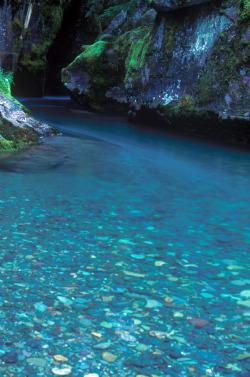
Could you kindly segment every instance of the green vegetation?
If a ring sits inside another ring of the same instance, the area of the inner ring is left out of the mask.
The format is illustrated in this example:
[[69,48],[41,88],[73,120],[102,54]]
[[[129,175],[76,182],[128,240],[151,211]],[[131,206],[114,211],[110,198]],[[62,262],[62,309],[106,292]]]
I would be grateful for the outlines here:
[[0,67],[0,94],[2,94],[10,98],[12,97],[11,94],[11,85],[13,80],[12,73],[4,73],[4,72]]
[[16,150],[22,148],[26,145],[35,142],[39,142],[40,136],[37,131],[32,128],[27,126],[21,127],[14,126],[10,121],[4,118],[0,118],[0,150]]
[[33,44],[31,50],[31,51],[32,52],[23,54],[19,63],[21,65],[32,73],[34,74],[34,73],[45,70],[47,66],[46,54],[50,46],[50,42],[45,42],[37,46]]
[[6,140],[0,137],[0,152],[6,152],[13,151],[17,149],[17,145],[16,147],[13,141]]
[[239,0],[239,7],[240,23],[242,24],[246,24],[249,28],[250,14],[250,1],[248,0]]
[[115,50],[118,52],[120,69],[123,73],[125,70],[125,76],[124,83],[126,89],[129,89],[131,80],[133,84],[142,89],[143,85],[142,76],[141,71],[144,69],[146,60],[150,59],[150,55],[152,54],[152,50],[153,42],[150,35],[150,27],[140,27],[133,30],[125,33],[118,37],[115,44]]
[[176,35],[179,27],[177,23],[173,22],[169,22],[167,26],[168,30],[167,28],[166,48],[166,53],[168,61],[172,58],[174,47],[176,39]]
[[158,108],[159,111],[163,113],[168,117],[173,118],[177,118],[188,117],[197,116],[199,111],[200,110],[197,110],[195,106],[195,102],[193,97],[189,95],[184,95],[180,100],[176,101],[174,101],[166,105],[159,103]]
[[100,2],[95,1],[97,0],[89,0],[88,3],[88,8],[90,9],[86,14],[86,18],[91,17],[89,16],[93,17],[93,14],[97,14],[100,19],[100,23],[106,24],[110,22],[114,17],[122,11],[126,11],[129,13],[133,13],[139,6],[139,1],[137,0],[123,1],[125,0],[107,0],[105,6]]
[[166,105],[159,103],[157,109],[160,115],[165,119],[170,120],[173,125],[177,128],[179,127],[191,131],[198,124],[201,132],[205,132],[205,130],[201,128],[206,125],[213,121],[214,125],[220,123],[219,115],[217,113],[208,111],[203,109],[198,109],[195,105],[195,101],[193,97],[189,95],[185,95],[178,101],[174,101]]
[[66,0],[43,0],[41,7],[41,14],[42,28],[41,35],[38,45],[33,44],[30,52],[22,54],[19,64],[22,68],[34,74],[44,71],[47,67],[47,61],[46,56],[49,49],[52,45],[61,27],[64,12],[66,5]]
[[[110,86],[116,83],[120,76],[119,71],[117,55],[113,48],[113,44],[106,41],[98,41],[92,45],[84,46],[84,50],[67,69],[78,64],[86,72],[89,78],[89,88],[86,88],[83,94],[86,100],[96,111],[101,103],[105,102],[105,93]],[[62,72],[64,81],[70,79],[67,70]],[[78,94],[79,90],[75,82],[75,88],[73,88],[73,93]]]
[[[17,127],[13,126],[10,122],[3,118],[2,118],[0,113],[0,152],[7,151],[11,151],[19,149],[25,143],[36,142],[39,140],[39,136],[37,132],[30,127]],[[19,104],[20,107],[23,111],[28,112],[26,108],[22,105],[14,98],[12,97],[11,92],[11,85],[13,80],[12,73],[5,73],[0,67],[0,95],[6,97]]]
[[249,56],[248,45],[240,38],[240,31],[234,39],[229,40],[226,33],[221,34],[219,40],[217,41],[211,56],[201,71],[201,75],[197,90],[197,105],[205,105],[217,98],[224,98],[224,97],[228,90],[230,82],[236,81],[240,70],[245,64],[246,66]]
[[[121,0],[98,0],[100,1],[93,0],[89,0],[87,4],[88,11],[85,17],[91,21],[92,28],[97,34],[101,32],[107,28],[116,15],[122,12],[127,12],[127,21],[123,24],[124,32],[133,29],[136,25],[132,21],[133,17],[142,4],[141,0],[131,0],[127,1]],[[142,19],[138,19],[138,24],[142,22]]]

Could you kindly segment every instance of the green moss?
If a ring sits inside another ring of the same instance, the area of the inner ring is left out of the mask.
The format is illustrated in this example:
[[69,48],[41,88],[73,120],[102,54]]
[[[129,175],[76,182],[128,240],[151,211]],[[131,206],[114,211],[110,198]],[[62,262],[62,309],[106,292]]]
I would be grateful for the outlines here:
[[202,109],[198,109],[195,105],[195,101],[193,97],[188,95],[184,95],[179,101],[172,102],[166,105],[159,103],[157,109],[160,115],[164,118],[170,120],[173,125],[177,127],[186,128],[190,131],[198,125],[201,130],[203,125],[206,126],[211,122],[219,122],[219,116],[214,111],[213,113]]
[[[39,134],[34,130],[30,127],[14,127],[11,122],[10,122],[5,119],[0,117],[0,152],[5,151],[9,151],[18,149],[22,144],[31,142],[35,142],[39,140]],[[12,97],[11,93],[12,73],[5,74],[0,67],[0,95],[9,98],[13,101],[17,102],[21,106],[22,110],[28,112],[26,108],[20,104],[16,99]]]
[[152,42],[150,34],[150,27],[140,27],[130,31],[123,34],[117,38],[114,48],[117,52],[119,57],[119,63],[120,71],[125,73],[124,83],[127,90],[130,86],[132,81],[134,86],[137,86],[138,90],[143,87],[142,77],[141,73],[145,66],[146,61],[152,53]]
[[50,42],[45,42],[38,45],[33,44],[32,46],[31,51],[32,52],[23,54],[20,63],[22,66],[31,72],[34,73],[45,70],[47,66],[47,63],[46,54],[50,46]]
[[249,27],[250,15],[250,1],[248,0],[239,0],[239,9],[240,23],[243,24],[247,24],[247,22]]
[[109,42],[103,41],[98,41],[92,45],[86,46],[84,51],[81,56],[82,59],[85,59],[88,65],[98,64],[99,63],[98,59],[100,59],[105,51],[106,50],[111,46]]
[[66,0],[44,0],[42,3],[41,10],[41,14],[43,26],[43,38],[47,40],[49,40],[47,39],[53,40],[60,29],[63,17],[64,9],[66,4]]
[[161,102],[158,106],[158,110],[159,108],[166,115],[171,118],[185,118],[196,117],[200,114],[200,110],[198,110],[195,106],[195,101],[193,97],[189,95],[185,95],[176,103],[174,102],[167,105],[161,104]]
[[[98,105],[105,103],[105,93],[109,87],[118,82],[120,76],[119,71],[118,57],[113,49],[113,44],[106,41],[99,41],[90,46],[85,46],[84,50],[74,61],[69,67],[69,70],[76,65],[79,65],[87,74],[89,78],[90,87],[84,91],[83,95],[85,99],[92,107],[96,109]],[[70,78],[65,70],[63,70],[63,80],[67,82]],[[77,85],[73,91],[77,95],[79,92]]]
[[[118,38],[119,48],[119,55],[125,59],[125,78],[124,83],[127,90],[133,89],[135,91],[139,92],[144,89],[147,84],[147,80],[145,80],[145,68],[147,62],[147,68],[150,69],[151,77],[160,78],[164,76],[164,72],[154,72],[153,68],[155,64],[154,49],[154,32],[151,27],[151,24],[147,27],[142,27],[123,34],[123,35]],[[164,63],[168,63],[172,56],[178,28],[178,24],[174,21],[169,20],[167,24],[167,34],[164,55]]]
[[0,140],[7,145],[5,141],[9,142],[13,149],[16,149],[21,147],[30,143],[39,141],[40,137],[39,133],[37,131],[30,127],[26,126],[22,127],[18,127],[14,126],[11,122],[6,119],[2,118],[0,118],[0,134],[1,136]]
[[4,73],[4,72],[0,67],[0,94],[2,94],[10,98],[12,97],[11,94],[11,85],[13,80],[12,75],[11,73]]
[[197,105],[205,105],[217,98],[223,98],[227,92],[229,87],[229,83],[238,79],[240,69],[247,64],[249,51],[248,47],[240,37],[241,34],[239,30],[235,37],[235,38],[229,41],[226,33],[216,42],[213,53],[204,66],[200,73],[200,78],[197,90]]
[[145,67],[146,61],[148,57],[152,52],[152,40],[150,36],[150,32],[148,32],[145,36],[142,42],[143,42],[140,59],[140,63],[139,68],[142,69]]
[[177,23],[173,22],[172,23],[168,23],[167,28],[168,28],[167,32],[166,43],[166,54],[168,61],[172,58],[174,47],[176,39],[176,35],[179,27]]
[[43,71],[47,68],[47,61],[46,56],[50,47],[51,47],[61,27],[64,11],[66,4],[66,0],[43,0],[41,7],[41,15],[42,27],[41,36],[40,40],[38,44],[33,44],[29,53],[24,53],[21,57],[19,62],[19,66],[23,69],[32,73],[33,74]]
[[116,15],[123,11],[127,12],[129,16],[135,13],[136,10],[139,6],[139,0],[130,0],[125,2],[124,0],[107,0],[103,1],[89,0],[87,4],[88,11],[85,17],[91,19],[93,27],[99,32],[105,29]]
[[3,152],[12,151],[17,149],[17,145],[15,145],[13,141],[6,140],[2,138],[0,138],[0,153]]
[[122,11],[126,11],[129,13],[134,13],[135,11],[138,7],[138,0],[132,0],[124,2],[124,0],[107,0],[107,4],[104,8],[104,10],[100,16],[100,20],[105,20],[109,22],[118,14]]
[[242,109],[237,109],[235,112],[236,114],[243,115],[246,113],[249,113],[249,109],[245,108],[240,108]]

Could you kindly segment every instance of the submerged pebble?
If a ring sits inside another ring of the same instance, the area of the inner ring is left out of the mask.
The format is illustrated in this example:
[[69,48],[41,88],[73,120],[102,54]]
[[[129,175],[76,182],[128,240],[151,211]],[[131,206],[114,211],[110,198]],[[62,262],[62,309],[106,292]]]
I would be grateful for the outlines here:
[[[130,145],[128,149],[90,138],[72,138],[64,136],[55,140],[51,138],[35,148],[12,157],[13,163],[8,172],[0,171],[1,190],[0,207],[0,376],[24,377],[29,376],[120,377],[194,377],[198,376],[217,377],[242,377],[249,373],[249,328],[250,324],[249,301],[249,252],[250,236],[249,213],[249,167],[234,157],[230,160],[234,168],[234,177],[226,173],[229,169],[222,156],[217,158],[202,146],[202,154],[194,150],[186,157],[182,148],[167,154],[167,159],[154,153],[141,156]],[[241,190],[232,191],[237,185],[237,176]]]

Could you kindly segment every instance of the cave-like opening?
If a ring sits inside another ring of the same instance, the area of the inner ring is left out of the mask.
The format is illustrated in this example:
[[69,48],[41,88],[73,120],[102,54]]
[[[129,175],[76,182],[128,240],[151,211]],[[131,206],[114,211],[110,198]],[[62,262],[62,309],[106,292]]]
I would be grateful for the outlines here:
[[86,29],[87,29],[87,21],[85,17],[86,9],[85,10],[86,5],[80,0],[73,0],[70,4],[65,13],[61,29],[56,38],[47,55],[48,67],[45,73],[45,78],[44,95],[60,95],[65,94],[66,90],[61,81],[61,70],[70,64],[81,51],[81,45],[91,43],[93,39]]

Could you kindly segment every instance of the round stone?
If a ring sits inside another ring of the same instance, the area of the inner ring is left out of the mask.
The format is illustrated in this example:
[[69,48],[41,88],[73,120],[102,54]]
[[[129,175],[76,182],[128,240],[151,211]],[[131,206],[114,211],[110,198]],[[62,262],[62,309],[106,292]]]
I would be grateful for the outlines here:
[[240,305],[244,306],[248,308],[250,308],[250,300],[241,300],[237,301],[237,304]]
[[54,355],[53,358],[57,361],[66,361],[69,359],[67,357],[60,355]]
[[35,303],[34,305],[35,309],[41,312],[45,312],[47,310],[47,306],[45,304],[41,303]]
[[41,358],[27,358],[27,360],[26,360],[29,364],[39,367],[44,368],[47,364],[46,360]]
[[64,305],[69,306],[73,304],[73,301],[65,297],[61,296],[57,296],[57,300],[64,304]]
[[155,264],[155,266],[160,267],[166,264],[165,262],[161,261],[156,261]]
[[244,290],[240,292],[240,296],[244,298],[249,299],[250,297],[250,290]]
[[18,360],[18,354],[15,352],[9,351],[11,352],[7,352],[1,357],[4,362],[9,364],[16,363]]
[[206,320],[199,318],[191,318],[193,319],[189,319],[188,322],[193,325],[198,327],[202,327],[201,328],[207,325],[208,325],[209,322]]
[[151,308],[162,307],[163,305],[163,304],[156,300],[150,299],[148,300],[147,301],[146,308]]
[[166,303],[172,303],[174,301],[171,297],[167,296],[166,296],[164,300]]
[[102,354],[102,359],[109,362],[113,362],[117,360],[117,356],[112,354],[113,353],[105,352]]
[[62,376],[69,375],[71,372],[71,367],[67,366],[68,367],[61,368],[57,368],[57,367],[52,369],[52,372],[53,374]]

